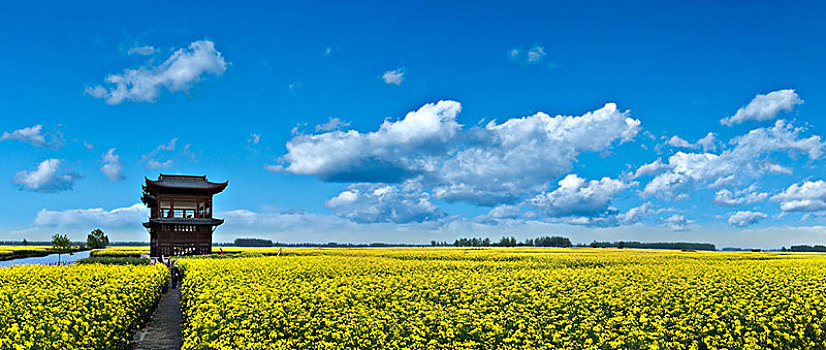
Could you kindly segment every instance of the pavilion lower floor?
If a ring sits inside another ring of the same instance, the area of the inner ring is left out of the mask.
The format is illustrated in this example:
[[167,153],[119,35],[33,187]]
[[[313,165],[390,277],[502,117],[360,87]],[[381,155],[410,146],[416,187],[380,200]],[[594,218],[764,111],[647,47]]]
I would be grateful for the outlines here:
[[212,247],[212,231],[208,230],[188,232],[150,229],[150,256],[154,257],[165,256],[198,255],[210,254]]

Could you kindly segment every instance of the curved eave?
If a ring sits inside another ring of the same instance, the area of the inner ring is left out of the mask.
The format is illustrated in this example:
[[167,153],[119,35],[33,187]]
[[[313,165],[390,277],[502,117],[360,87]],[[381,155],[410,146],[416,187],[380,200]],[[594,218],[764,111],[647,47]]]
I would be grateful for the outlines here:
[[195,219],[173,218],[150,218],[148,222],[143,223],[144,227],[148,228],[154,225],[167,224],[197,225],[216,226],[223,224],[225,220],[216,218],[208,219]]

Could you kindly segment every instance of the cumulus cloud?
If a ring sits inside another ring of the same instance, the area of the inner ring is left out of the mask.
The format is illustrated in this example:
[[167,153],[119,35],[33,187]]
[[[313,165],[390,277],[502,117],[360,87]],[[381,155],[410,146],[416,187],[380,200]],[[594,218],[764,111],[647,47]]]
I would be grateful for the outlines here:
[[404,223],[430,221],[444,217],[445,213],[429,200],[429,196],[426,192],[422,192],[413,183],[401,188],[384,184],[358,184],[349,186],[347,190],[328,200],[326,205],[334,210],[335,214],[359,223],[375,223],[379,222]]
[[106,153],[102,155],[102,160],[104,164],[100,167],[101,172],[111,181],[115,182],[120,181],[124,179],[124,175],[122,173],[122,164],[119,158],[119,155],[114,154],[116,148],[111,148]]
[[208,40],[201,40],[190,43],[188,47],[177,50],[166,60],[158,66],[148,66],[135,69],[126,69],[123,73],[110,75],[105,78],[107,86],[101,85],[86,88],[86,93],[94,97],[104,99],[107,104],[117,105],[124,101],[143,102],[155,102],[160,94],[163,87],[170,92],[186,91],[195,83],[200,81],[207,75],[221,75],[226,71],[228,64],[220,52],[216,50],[213,42]]
[[722,119],[721,124],[729,126],[750,120],[757,121],[763,121],[775,119],[778,113],[783,112],[790,112],[795,106],[804,102],[792,89],[773,91],[765,95],[758,94],[749,104],[739,109],[735,115]]
[[401,68],[394,70],[390,70],[383,73],[382,78],[385,83],[388,84],[400,85],[404,81],[405,72],[403,68]]
[[550,116],[542,112],[528,117],[510,119],[501,124],[492,121],[485,126],[465,129],[455,121],[462,105],[453,101],[441,101],[435,104],[427,104],[396,122],[385,121],[376,132],[363,133],[353,130],[344,131],[340,130],[312,135],[298,135],[287,143],[287,152],[280,160],[288,165],[271,165],[266,169],[315,176],[326,181],[399,183],[414,178],[432,191],[434,198],[451,202],[458,201],[494,206],[506,201],[512,204],[518,201],[526,194],[534,194],[546,190],[549,180],[569,172],[579,153],[603,151],[616,144],[632,140],[640,130],[640,121],[628,117],[628,112],[619,111],[613,103],[581,116]]
[[541,112],[528,117],[510,119],[501,124],[492,121],[483,128],[470,129],[464,134],[468,141],[466,145],[456,144],[451,147],[457,151],[446,154],[435,175],[434,191],[436,198],[452,201],[462,201],[484,205],[496,205],[503,201],[517,201],[523,194],[537,193],[546,189],[549,180],[570,171],[572,164],[582,152],[597,152],[605,150],[616,144],[632,140],[640,130],[640,121],[628,117],[629,112],[618,111],[614,103],[608,103],[604,107],[580,116],[550,116]]
[[494,207],[487,213],[476,217],[476,221],[481,222],[492,223],[498,220],[507,219],[516,219],[524,214],[522,210],[519,205],[502,204]]
[[782,212],[813,212],[826,210],[826,181],[820,180],[816,181],[806,181],[800,184],[792,184],[782,192],[772,197],[771,200],[780,203]]
[[676,148],[701,149],[705,152],[709,151],[713,151],[717,149],[716,140],[716,134],[709,132],[706,136],[700,139],[694,143],[689,142],[675,135],[666,142],[669,145]]
[[732,226],[741,227],[751,226],[759,221],[768,217],[768,215],[764,213],[760,212],[746,211],[738,211],[731,215],[728,220],[728,224]]
[[62,160],[53,158],[42,161],[35,170],[30,171],[24,170],[17,173],[14,178],[13,183],[22,189],[45,193],[53,193],[61,191],[72,190],[75,182],[80,176],[72,171],[60,171]]
[[149,215],[149,211],[147,207],[140,203],[130,206],[106,210],[102,208],[76,209],[72,209],[55,211],[44,209],[40,209],[33,223],[38,226],[69,228],[118,227],[128,227],[132,226],[139,227],[140,223],[146,220]]
[[18,129],[11,132],[4,131],[2,135],[0,135],[0,141],[13,140],[31,144],[35,146],[42,147],[57,148],[62,146],[63,141],[60,134],[49,134],[50,140],[46,140],[46,134],[41,133],[43,126],[39,124],[30,127]]
[[633,175],[635,179],[640,177],[645,176],[656,174],[660,172],[665,169],[669,167],[660,160],[662,159],[658,159],[653,162],[645,164],[641,166],[637,169]]
[[693,223],[693,221],[687,219],[684,215],[674,214],[664,220],[665,226],[672,230],[677,231],[684,231],[688,229],[689,224]]
[[416,111],[408,113],[402,120],[393,122],[386,120],[376,132],[362,133],[355,130],[342,131],[338,130],[314,135],[299,135],[287,142],[288,153],[281,158],[290,165],[286,167],[274,166],[268,169],[315,176],[327,181],[370,182],[399,182],[432,167],[430,159],[433,155],[443,153],[436,151],[454,137],[461,127],[455,120],[462,106],[455,101],[441,101],[424,105]]
[[603,215],[607,213],[612,199],[619,193],[629,187],[627,183],[606,177],[599,180],[588,181],[574,174],[570,174],[558,182],[559,187],[551,192],[543,193],[525,202],[532,207],[541,215],[545,217],[590,217]]
[[689,148],[693,148],[693,145],[687,141],[683,139],[678,136],[674,136],[666,143],[673,147]]
[[[651,202],[646,202],[639,206],[634,207],[623,213],[619,213],[615,215],[616,225],[628,225],[640,222],[642,220],[647,217],[661,213],[666,210],[664,209],[655,208]],[[614,225],[605,225],[608,226],[616,226]]]
[[736,206],[742,204],[751,204],[764,201],[768,198],[769,194],[765,192],[758,192],[755,185],[734,192],[728,189],[721,189],[715,193],[714,203],[717,205],[728,206]]
[[643,194],[647,196],[655,196],[665,199],[673,200],[687,198],[683,190],[701,187],[713,188],[731,184],[748,179],[759,177],[777,170],[769,161],[770,157],[781,155],[792,156],[803,154],[812,160],[821,158],[824,150],[824,144],[819,136],[801,137],[803,129],[794,127],[784,120],[778,120],[773,127],[754,129],[747,134],[735,138],[729,143],[734,146],[718,154],[708,153],[689,153],[679,152],[669,157],[666,171],[659,174],[644,187]]
[[12,132],[3,132],[2,136],[0,136],[0,140],[17,140],[23,142],[29,143],[38,146],[43,146],[46,144],[45,137],[40,133],[43,125],[36,125],[31,127],[19,129]]

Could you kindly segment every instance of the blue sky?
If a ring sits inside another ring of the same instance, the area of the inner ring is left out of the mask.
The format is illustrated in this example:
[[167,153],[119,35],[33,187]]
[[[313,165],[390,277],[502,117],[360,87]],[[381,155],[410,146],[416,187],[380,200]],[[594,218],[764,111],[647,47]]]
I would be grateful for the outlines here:
[[58,231],[80,240],[94,227],[101,227],[117,240],[146,240],[139,197],[142,179],[164,173],[207,174],[211,180],[231,182],[226,192],[216,197],[216,211],[228,221],[215,233],[218,241],[253,235],[288,242],[426,242],[474,235],[527,237],[562,233],[578,243],[597,240],[704,241],[724,246],[767,247],[804,243],[823,243],[826,190],[823,180],[825,119],[823,4],[815,3],[519,3],[473,3],[300,2],[263,5],[243,2],[183,4],[147,3],[137,7],[105,2],[54,5],[10,3],[0,4],[0,133],[0,196],[0,239],[44,239]]

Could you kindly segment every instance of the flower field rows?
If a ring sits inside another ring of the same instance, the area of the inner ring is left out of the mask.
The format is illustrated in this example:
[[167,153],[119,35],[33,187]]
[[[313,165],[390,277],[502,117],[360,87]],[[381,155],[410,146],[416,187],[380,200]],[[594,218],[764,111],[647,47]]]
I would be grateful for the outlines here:
[[183,286],[184,329],[184,349],[709,349],[826,349],[826,258],[807,254],[666,252],[577,249],[329,249],[302,249],[281,257],[250,257],[226,259],[178,259],[186,275]]
[[[93,257],[139,257],[143,254],[150,254],[150,247],[141,247],[125,246],[123,247],[109,247],[101,249],[93,249],[89,255]],[[239,253],[243,252],[250,253],[259,253],[267,255],[276,255],[279,248],[263,248],[241,247],[212,247],[212,253],[218,253],[222,250],[226,253]],[[0,254],[2,254],[2,247],[0,247]]]
[[55,267],[34,265],[0,268],[0,349],[122,349],[128,346],[129,331],[148,318],[163,292],[169,277],[169,271],[164,266],[122,266],[90,264]]

